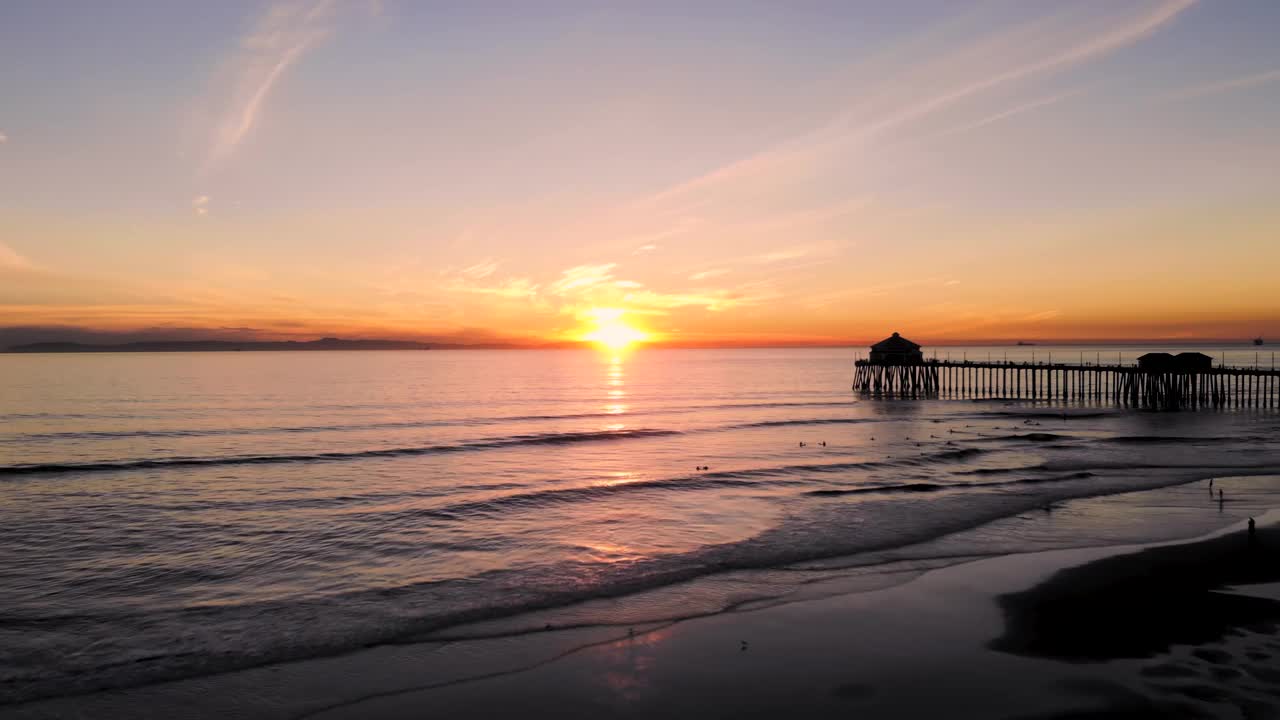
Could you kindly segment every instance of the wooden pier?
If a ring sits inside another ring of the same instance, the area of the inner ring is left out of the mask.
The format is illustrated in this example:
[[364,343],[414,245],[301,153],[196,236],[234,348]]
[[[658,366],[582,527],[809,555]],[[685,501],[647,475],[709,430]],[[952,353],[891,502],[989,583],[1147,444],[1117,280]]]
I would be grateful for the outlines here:
[[1255,367],[1213,367],[1211,357],[1194,351],[1174,355],[1158,352],[1145,354],[1133,365],[1119,364],[988,361],[980,362],[925,359],[920,346],[896,334],[872,346],[868,358],[855,361],[854,392],[881,397],[923,397],[1021,400],[1114,405],[1157,410],[1204,408],[1280,408],[1280,370]]
[[1146,370],[1133,365],[1063,364],[1000,362],[963,362],[927,360],[917,364],[878,364],[868,360],[855,361],[854,391],[874,396],[1036,400],[1068,402],[1105,402],[1128,407],[1165,410],[1207,407],[1218,408],[1233,407],[1280,408],[1280,370],[1220,367],[1193,371]]

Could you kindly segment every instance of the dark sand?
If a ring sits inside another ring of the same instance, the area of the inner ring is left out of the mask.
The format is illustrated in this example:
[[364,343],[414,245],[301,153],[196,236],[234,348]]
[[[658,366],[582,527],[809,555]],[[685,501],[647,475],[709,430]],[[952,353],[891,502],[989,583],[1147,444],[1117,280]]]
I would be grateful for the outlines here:
[[1093,661],[1146,657],[1167,651],[1174,645],[1196,645],[1218,641],[1234,630],[1245,629],[1257,632],[1274,632],[1280,616],[1280,602],[1266,598],[1217,592],[1229,586],[1280,581],[1280,527],[1259,528],[1253,543],[1241,532],[1194,543],[1151,548],[1137,553],[1112,557],[1060,572],[1030,590],[999,597],[1007,624],[1005,632],[990,647],[1006,652],[1076,661]]
[[1031,589],[998,597],[1006,621],[1005,632],[989,646],[1005,652],[1077,662],[1097,662],[1127,659],[1149,660],[1139,670],[1148,692],[1117,694],[1103,709],[1051,714],[1051,718],[1168,717],[1199,718],[1280,718],[1280,593],[1270,584],[1280,580],[1280,527],[1259,527],[1253,540],[1244,530],[1193,543],[1163,546],[1106,558],[1063,570]]

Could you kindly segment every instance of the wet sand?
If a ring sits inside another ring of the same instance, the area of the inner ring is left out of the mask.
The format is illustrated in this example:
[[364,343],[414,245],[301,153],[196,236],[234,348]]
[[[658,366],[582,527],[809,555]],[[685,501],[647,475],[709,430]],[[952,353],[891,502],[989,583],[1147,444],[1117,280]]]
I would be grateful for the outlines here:
[[411,644],[377,646],[360,652],[125,690],[0,708],[0,717],[312,718],[334,720],[375,718],[616,717],[864,717],[907,718],[1280,717],[1280,641],[1275,632],[1280,609],[1275,586],[1253,584],[1280,581],[1280,511],[1259,516],[1258,546],[1250,550],[1243,521],[1200,539],[1158,544],[1048,551],[993,557],[928,571],[901,585],[867,591],[864,577],[826,584],[811,600],[751,604],[709,617],[628,627],[603,625],[484,636],[492,627],[474,626]]
[[1156,547],[1130,554],[1121,554],[1064,570],[1029,590],[998,597],[1006,619],[1005,631],[989,647],[1006,652],[1078,662],[1143,661],[1138,671],[1145,684],[1143,696],[1119,703],[1113,710],[1141,710],[1161,717],[1280,717],[1280,587],[1280,526],[1259,527],[1255,536],[1242,529],[1199,542]]
[[[396,693],[322,711],[315,718],[509,717],[533,712],[562,717],[919,717],[1093,718],[1097,717],[1280,717],[1280,642],[1275,633],[1280,601],[1216,591],[1225,586],[1279,579],[1280,514],[1272,514],[1251,551],[1242,523],[1210,538],[1149,548],[1071,550],[994,558],[936,571],[905,585],[882,591],[730,614],[657,629],[592,647],[525,672],[405,694]],[[1003,591],[1037,578],[1030,590]]]
[[1075,661],[1099,661],[1126,658],[1141,658],[1168,651],[1173,645],[1197,645],[1216,641],[1239,629],[1263,632],[1274,630],[1278,606],[1276,600],[1245,594],[1217,592],[1225,587],[1271,583],[1280,580],[1280,527],[1260,528],[1253,543],[1241,532],[1194,543],[1152,548],[1133,554],[1120,555],[1062,571],[1033,589],[999,597],[1007,623],[1006,631],[991,644],[996,650]]

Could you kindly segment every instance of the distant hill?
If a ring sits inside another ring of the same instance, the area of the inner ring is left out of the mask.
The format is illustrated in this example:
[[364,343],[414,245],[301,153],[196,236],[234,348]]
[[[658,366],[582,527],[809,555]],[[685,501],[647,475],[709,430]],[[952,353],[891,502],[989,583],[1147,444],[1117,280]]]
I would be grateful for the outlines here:
[[18,353],[168,352],[253,351],[320,351],[343,350],[425,350],[461,346],[437,345],[408,341],[380,340],[346,340],[335,338],[324,338],[313,341],[146,341],[115,344],[95,344],[72,342],[46,342],[18,345],[8,348],[7,352]]

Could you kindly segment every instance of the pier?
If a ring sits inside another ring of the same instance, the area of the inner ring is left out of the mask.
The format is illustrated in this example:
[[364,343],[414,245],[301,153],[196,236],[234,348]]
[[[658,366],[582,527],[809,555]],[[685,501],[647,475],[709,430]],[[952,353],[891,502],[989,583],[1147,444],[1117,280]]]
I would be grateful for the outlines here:
[[1155,353],[1146,354],[1135,364],[1067,363],[992,361],[983,362],[924,359],[919,347],[896,334],[873,347],[869,358],[855,361],[854,391],[873,397],[919,397],[1022,400],[1101,404],[1156,410],[1171,410],[1205,408],[1280,408],[1280,370],[1238,367],[1213,367],[1208,356],[1185,352],[1186,357]]

